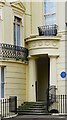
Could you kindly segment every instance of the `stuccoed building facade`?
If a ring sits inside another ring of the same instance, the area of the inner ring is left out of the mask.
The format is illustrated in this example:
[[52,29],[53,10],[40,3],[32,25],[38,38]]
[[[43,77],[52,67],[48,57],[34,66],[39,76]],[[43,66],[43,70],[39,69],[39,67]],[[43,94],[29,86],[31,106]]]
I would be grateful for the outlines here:
[[[66,2],[56,2],[46,0],[43,2],[31,2],[25,3],[26,10],[25,19],[25,26],[24,28],[25,42],[29,52],[28,58],[29,62],[27,67],[29,72],[26,73],[28,73],[27,84],[27,100],[32,101],[46,100],[46,90],[51,86],[55,86],[56,88],[56,94],[66,94],[66,82],[67,76],[66,78],[64,72],[66,72],[66,34],[66,24],[67,20],[66,15],[65,9],[66,11]],[[61,14],[62,12],[63,14],[63,15]]]
[[23,2],[19,1],[15,2],[10,2],[0,1],[0,97],[3,98],[7,98],[10,96],[17,96],[18,100],[18,105],[26,101],[35,101],[33,102],[39,101],[43,101],[47,100],[47,92],[50,87],[54,89],[55,94],[59,95],[60,94],[66,94],[67,82],[67,78],[65,73],[67,69],[66,66],[66,51],[67,51],[66,47],[67,43],[66,38],[66,23],[67,21],[65,16],[65,12],[66,2],[50,2],[46,0],[45,1],[39,2]]
[[3,1],[1,2],[0,0],[0,97],[3,98],[8,98],[10,96],[17,96],[18,102],[19,105],[21,102],[22,101],[26,101],[26,65],[27,67],[26,62],[26,60],[28,55],[28,51],[24,46],[24,40],[23,33],[24,23],[23,19],[25,12],[25,8],[23,4],[24,3],[18,2],[14,3],[14,2],[11,3]]

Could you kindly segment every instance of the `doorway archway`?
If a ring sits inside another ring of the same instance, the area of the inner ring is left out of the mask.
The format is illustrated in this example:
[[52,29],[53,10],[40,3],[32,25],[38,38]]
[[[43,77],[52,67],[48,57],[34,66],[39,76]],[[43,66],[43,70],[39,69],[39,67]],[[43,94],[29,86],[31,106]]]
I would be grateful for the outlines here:
[[47,99],[47,90],[49,86],[49,80],[50,76],[49,78],[50,74],[50,60],[48,56],[49,55],[43,55],[45,56],[41,56],[36,59],[36,68],[37,76],[37,80],[35,84],[36,88],[36,101],[46,101]]

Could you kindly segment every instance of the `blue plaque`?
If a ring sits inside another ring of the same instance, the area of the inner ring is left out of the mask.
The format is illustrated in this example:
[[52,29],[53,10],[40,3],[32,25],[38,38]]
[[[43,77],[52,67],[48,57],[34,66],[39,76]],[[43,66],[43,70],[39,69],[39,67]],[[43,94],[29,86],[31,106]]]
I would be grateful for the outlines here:
[[66,72],[62,71],[64,72],[61,72],[60,76],[63,78],[67,77],[66,76]]

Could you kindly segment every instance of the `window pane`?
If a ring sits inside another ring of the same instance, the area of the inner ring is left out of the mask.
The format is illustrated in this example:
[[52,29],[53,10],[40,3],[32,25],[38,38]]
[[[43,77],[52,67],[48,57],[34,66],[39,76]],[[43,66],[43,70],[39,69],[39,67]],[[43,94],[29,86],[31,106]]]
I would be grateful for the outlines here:
[[16,26],[14,22],[14,45],[16,45]]
[[56,24],[56,21],[55,17],[56,19],[56,14],[53,15],[45,16],[45,24],[48,25]]
[[17,45],[20,46],[20,25],[17,25]]
[[45,20],[45,24],[48,25],[56,24],[56,4],[55,0],[45,0],[44,5],[44,13],[45,17],[44,15],[45,19],[43,20]]
[[55,13],[56,9],[56,5],[55,2],[45,2],[45,14],[50,14]]

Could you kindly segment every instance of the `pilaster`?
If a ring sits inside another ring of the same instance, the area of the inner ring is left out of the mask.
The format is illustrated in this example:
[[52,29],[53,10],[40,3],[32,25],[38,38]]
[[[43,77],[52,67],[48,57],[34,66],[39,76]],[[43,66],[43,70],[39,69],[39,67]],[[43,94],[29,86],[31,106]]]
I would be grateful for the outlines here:
[[36,66],[35,59],[33,58],[29,58],[29,92],[28,90],[29,94],[28,99],[30,101],[36,101],[36,91],[35,87],[36,75]]
[[57,83],[57,70],[56,65],[57,67],[56,62],[56,57],[52,57],[54,56],[50,57],[50,86],[53,85],[55,85],[56,87]]

